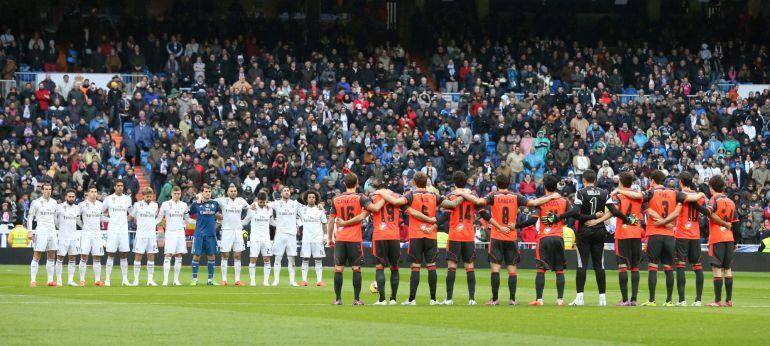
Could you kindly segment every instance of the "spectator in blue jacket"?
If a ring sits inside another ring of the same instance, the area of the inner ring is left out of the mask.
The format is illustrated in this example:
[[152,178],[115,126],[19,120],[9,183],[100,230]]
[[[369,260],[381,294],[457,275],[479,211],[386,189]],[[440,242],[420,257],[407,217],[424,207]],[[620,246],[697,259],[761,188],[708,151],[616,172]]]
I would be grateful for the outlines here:
[[134,139],[141,150],[146,151],[150,149],[153,145],[155,139],[153,129],[147,124],[145,116],[143,111],[142,111],[139,118],[140,120],[139,124],[135,127],[134,132]]

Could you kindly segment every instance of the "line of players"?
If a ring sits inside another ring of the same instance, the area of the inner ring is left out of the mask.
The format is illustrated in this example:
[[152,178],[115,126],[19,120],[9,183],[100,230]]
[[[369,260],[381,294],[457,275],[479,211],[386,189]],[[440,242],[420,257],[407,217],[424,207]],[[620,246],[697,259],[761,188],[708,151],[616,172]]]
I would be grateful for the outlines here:
[[[651,172],[652,187],[644,194],[631,189],[635,176],[630,172],[620,173],[620,187],[611,193],[594,186],[596,172],[589,170],[583,173],[584,188],[575,195],[574,206],[557,192],[558,179],[552,175],[544,178],[545,195],[533,201],[509,190],[510,178],[501,174],[495,179],[498,190],[481,199],[465,187],[467,178],[464,172],[457,172],[451,177],[455,188],[446,199],[427,190],[427,175],[417,172],[413,179],[414,189],[401,196],[389,190],[381,189],[368,196],[357,193],[358,179],[353,173],[344,177],[346,192],[333,199],[330,221],[338,226],[335,234],[329,227],[329,243],[334,245],[335,274],[334,279],[335,305],[340,305],[344,266],[351,266],[353,273],[354,305],[363,305],[360,299],[361,283],[360,262],[363,255],[361,222],[371,214],[373,229],[372,252],[376,260],[376,280],[379,298],[375,305],[394,305],[400,280],[398,263],[400,255],[399,228],[400,212],[407,213],[411,267],[409,298],[401,305],[414,305],[423,263],[428,271],[430,305],[452,305],[455,273],[461,260],[466,271],[469,305],[475,305],[475,252],[473,220],[475,212],[491,224],[489,252],[492,294],[486,305],[499,305],[500,270],[504,264],[508,272],[509,305],[516,305],[517,265],[520,259],[515,229],[537,224],[536,261],[536,299],[528,305],[542,306],[546,270],[555,271],[558,297],[555,304],[563,305],[565,257],[563,235],[564,220],[575,217],[580,223],[576,235],[578,269],[576,275],[576,298],[570,305],[584,305],[583,295],[588,261],[592,260],[600,293],[600,305],[606,305],[603,249],[606,232],[605,221],[616,216],[615,250],[619,268],[619,281],[622,297],[616,306],[636,306],[639,282],[639,267],[642,261],[642,237],[646,231],[647,244],[649,300],[642,306],[656,306],[655,294],[658,267],[662,266],[666,276],[667,296],[665,306],[685,306],[685,265],[690,262],[696,275],[696,298],[693,306],[700,306],[703,283],[699,228],[699,214],[709,216],[709,254],[713,271],[715,299],[709,306],[732,306],[732,262],[734,239],[731,227],[735,213],[735,204],[724,194],[725,182],[721,176],[712,177],[709,182],[711,198],[706,204],[704,194],[692,192],[692,175],[686,171],[679,175],[681,192],[663,187],[666,176],[661,170]],[[440,302],[436,298],[437,222],[436,216],[438,207],[447,210],[449,215],[447,255],[446,298]],[[520,206],[539,207],[539,213],[522,222],[516,222]],[[673,304],[674,266],[677,270],[678,302]],[[390,299],[386,301],[385,272],[390,267]],[[632,295],[628,296],[628,275],[631,271]],[[722,303],[721,295],[723,281],[727,299]],[[646,229],[640,222],[647,216]]]
[[[229,186],[226,197],[211,200],[211,187],[204,186],[198,199],[189,206],[181,200],[181,188],[172,188],[171,199],[159,206],[153,201],[154,193],[149,187],[143,190],[143,200],[132,203],[131,198],[123,193],[123,182],[117,181],[114,185],[114,193],[99,201],[96,187],[89,187],[85,200],[75,205],[75,190],[66,191],[64,202],[59,204],[51,196],[51,186],[49,182],[42,183],[42,196],[31,203],[27,224],[33,244],[34,255],[30,267],[30,287],[36,287],[39,262],[42,256],[46,255],[47,286],[63,286],[62,271],[64,259],[68,260],[68,286],[85,286],[88,256],[92,256],[95,286],[109,286],[115,255],[119,256],[123,286],[135,286],[139,284],[142,260],[146,255],[147,286],[157,286],[154,280],[154,257],[158,250],[158,225],[164,223],[164,273],[163,286],[168,285],[173,258],[173,286],[182,285],[179,279],[183,255],[187,253],[185,229],[188,224],[195,224],[195,236],[193,242],[193,278],[191,284],[196,285],[200,257],[204,255],[208,258],[208,285],[227,285],[229,254],[233,253],[235,286],[245,286],[241,279],[241,253],[245,248],[242,228],[250,223],[250,260],[249,267],[250,285],[255,286],[256,262],[261,255],[264,267],[264,285],[268,287],[271,270],[274,274],[273,286],[278,286],[283,256],[288,256],[290,286],[306,286],[310,258],[314,259],[318,286],[324,286],[322,279],[322,260],[325,256],[326,213],[318,203],[320,196],[312,190],[304,195],[305,205],[290,199],[290,189],[283,188],[280,201],[267,202],[267,193],[261,191],[252,205],[237,196],[237,188]],[[302,263],[302,282],[298,285],[294,279],[298,221],[304,226],[301,248]],[[221,250],[222,282],[214,282],[214,256]],[[131,218],[137,224],[134,248],[130,249],[128,223]],[[134,251],[134,281],[128,281],[128,252]],[[101,281],[101,259],[106,248],[106,281]],[[79,284],[74,281],[77,256],[81,256],[79,264]],[[216,224],[221,221],[221,242],[216,239]],[[271,241],[270,232],[271,225],[276,229],[275,241]],[[107,221],[107,230],[102,230],[102,221]],[[275,264],[270,263],[275,254]]]

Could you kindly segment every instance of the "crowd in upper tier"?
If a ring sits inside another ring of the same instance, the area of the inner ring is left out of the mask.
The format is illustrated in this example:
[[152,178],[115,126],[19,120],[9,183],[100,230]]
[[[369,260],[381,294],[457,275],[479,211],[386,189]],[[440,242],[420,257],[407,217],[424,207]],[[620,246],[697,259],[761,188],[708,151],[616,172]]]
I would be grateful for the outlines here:
[[172,186],[181,186],[188,201],[204,182],[214,186],[214,197],[221,197],[229,184],[236,185],[249,202],[263,188],[278,196],[280,186],[289,186],[297,194],[312,187],[326,200],[343,190],[340,179],[348,171],[360,175],[365,191],[377,181],[400,193],[416,171],[427,172],[437,193],[446,193],[453,171],[466,171],[478,195],[495,190],[494,176],[505,173],[513,177],[512,189],[531,197],[543,192],[539,182],[546,173],[561,176],[559,191],[568,196],[581,186],[581,172],[590,168],[598,171],[598,187],[615,188],[619,171],[634,170],[639,188],[647,188],[649,172],[659,168],[673,177],[667,182],[675,186],[677,172],[691,171],[699,185],[718,173],[728,180],[728,193],[737,203],[743,242],[757,243],[760,233],[770,228],[770,171],[768,167],[770,96],[768,90],[740,98],[734,83],[768,83],[767,47],[736,38],[682,42],[676,40],[655,42],[566,40],[558,36],[481,38],[446,35],[432,39],[427,56],[386,39],[364,42],[343,27],[324,30],[310,46],[287,34],[267,39],[257,34],[196,35],[195,31],[158,31],[91,34],[86,42],[62,46],[38,32],[17,32],[7,26],[0,36],[0,66],[34,71],[53,70],[62,52],[70,71],[143,74],[147,77],[129,86],[118,76],[105,86],[69,78],[66,82],[22,83],[1,96],[0,131],[1,223],[21,223],[42,179],[54,182],[54,196],[60,198],[68,186],[81,193],[92,183],[108,194],[115,179],[124,179],[126,190],[135,197],[140,187],[135,171],[141,168],[161,200],[167,199]]

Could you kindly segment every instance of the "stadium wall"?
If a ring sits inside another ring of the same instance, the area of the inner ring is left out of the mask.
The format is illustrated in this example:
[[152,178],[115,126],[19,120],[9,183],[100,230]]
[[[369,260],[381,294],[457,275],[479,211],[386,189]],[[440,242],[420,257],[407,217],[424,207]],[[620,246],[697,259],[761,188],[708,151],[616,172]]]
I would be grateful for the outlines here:
[[[733,269],[737,271],[754,272],[770,272],[770,255],[763,253],[735,253]],[[32,249],[26,248],[21,249],[5,248],[0,250],[0,264],[29,264],[32,258]],[[524,248],[521,252],[521,261],[517,267],[524,269],[535,269],[534,250]],[[489,268],[487,252],[482,250],[476,250],[476,268]],[[614,251],[605,250],[605,268],[610,269],[617,269]],[[373,267],[375,262],[370,251],[365,250],[364,267]],[[574,251],[567,251],[568,269],[575,269],[576,264]],[[439,268],[446,268],[445,252],[442,248],[439,254],[437,264]],[[333,266],[333,261],[331,257],[331,251],[327,251],[327,256],[324,261],[325,266]],[[184,265],[190,265],[192,255],[187,253],[184,257]],[[159,254],[156,258],[156,264],[161,265],[163,261],[163,256]],[[244,266],[248,266],[249,256],[241,256]],[[704,269],[711,270],[707,260],[704,260]],[[406,249],[402,249],[402,259],[407,258]],[[133,263],[133,256],[129,256],[129,261]],[[407,262],[403,260],[400,266],[404,266]],[[705,252],[703,258],[707,258]]]

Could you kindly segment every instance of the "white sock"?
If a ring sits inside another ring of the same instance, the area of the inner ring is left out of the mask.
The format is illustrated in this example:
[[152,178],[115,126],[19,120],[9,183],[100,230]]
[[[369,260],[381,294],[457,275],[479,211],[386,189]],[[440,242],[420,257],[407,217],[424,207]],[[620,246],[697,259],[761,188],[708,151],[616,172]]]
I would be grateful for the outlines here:
[[600,301],[601,300],[606,300],[606,294],[599,294]]
[[163,267],[164,273],[164,277],[163,281],[164,283],[168,283],[168,277],[170,272],[171,264],[171,258],[169,257],[165,257],[164,260]]
[[322,264],[323,264],[321,260],[319,259],[315,259],[315,269],[317,277],[317,282],[322,282],[323,267]]
[[46,264],[47,282],[53,282],[54,277],[55,265],[56,260],[55,259],[53,260],[48,260],[47,259]]
[[581,292],[582,293],[577,293],[576,298],[576,300],[582,301],[583,299],[583,293]]
[[177,282],[179,281],[179,275],[181,271],[182,267],[182,258],[180,257],[175,259],[174,268],[174,281]]
[[74,261],[69,261],[68,264],[68,283],[71,282],[73,282],[75,273],[75,268],[76,266]]
[[123,281],[127,281],[128,275],[128,262],[127,258],[121,258],[120,261],[120,267]]
[[62,261],[57,260],[55,265],[56,281],[57,283],[61,283],[62,281],[62,273],[63,265]]
[[309,260],[303,259],[301,266],[301,270],[302,280],[304,282],[308,281],[307,280],[309,265]]
[[101,262],[96,260],[94,260],[93,263],[93,268],[95,277],[95,281],[101,281]]
[[36,278],[39,267],[39,262],[33,259],[30,264],[30,271],[31,281],[29,282],[36,282]]
[[273,267],[274,282],[279,282],[281,268],[282,266],[282,256],[276,256],[275,259],[273,266],[274,268]]
[[133,266],[134,282],[139,282],[141,269],[141,260],[137,261],[134,261]]
[[108,257],[106,261],[106,269],[105,271],[106,277],[105,281],[109,282],[111,277],[111,273],[114,261],[114,257]]
[[295,258],[292,256],[289,256],[288,259],[289,282],[291,283],[295,282]]
[[248,268],[249,277],[251,282],[253,282],[255,281],[256,263],[249,263]]
[[264,263],[263,272],[263,274],[266,281],[269,278],[271,270],[271,263],[268,261]]
[[222,281],[227,281],[227,275],[228,265],[228,261],[223,259],[221,261],[221,267]]
[[79,267],[80,281],[85,282],[86,273],[87,269],[87,261],[81,259],[81,260],[79,263]]
[[240,280],[241,268],[241,264],[240,259],[238,259],[234,261],[234,278],[236,282],[239,282]]
[[155,266],[154,261],[152,261],[148,260],[147,265],[148,278],[148,282],[153,282],[154,280],[154,268]]

